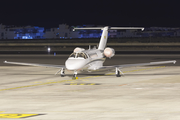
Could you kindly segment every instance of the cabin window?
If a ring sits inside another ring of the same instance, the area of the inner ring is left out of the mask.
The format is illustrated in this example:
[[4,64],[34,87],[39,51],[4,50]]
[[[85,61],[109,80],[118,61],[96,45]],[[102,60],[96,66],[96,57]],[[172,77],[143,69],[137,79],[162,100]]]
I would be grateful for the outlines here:
[[84,53],[79,53],[78,52],[77,57],[81,57],[85,59],[87,59],[87,55]]

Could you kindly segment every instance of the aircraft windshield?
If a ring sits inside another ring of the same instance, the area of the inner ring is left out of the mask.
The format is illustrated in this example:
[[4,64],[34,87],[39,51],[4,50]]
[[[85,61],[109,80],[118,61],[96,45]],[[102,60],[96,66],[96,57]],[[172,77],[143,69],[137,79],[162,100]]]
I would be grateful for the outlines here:
[[82,58],[87,59],[88,58],[86,54],[84,53],[73,53],[69,56],[75,58]]

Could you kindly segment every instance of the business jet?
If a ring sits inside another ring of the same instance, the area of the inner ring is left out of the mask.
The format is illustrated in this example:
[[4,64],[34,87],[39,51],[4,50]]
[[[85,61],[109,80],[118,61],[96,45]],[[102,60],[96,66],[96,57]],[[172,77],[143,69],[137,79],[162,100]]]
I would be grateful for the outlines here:
[[92,29],[98,29],[102,30],[102,34],[99,45],[97,49],[95,48],[86,50],[83,48],[78,48],[80,47],[75,48],[73,52],[66,61],[65,64],[66,65],[59,65],[41,64],[30,63],[12,62],[4,61],[4,63],[11,64],[21,65],[38,66],[50,67],[59,68],[60,70],[56,72],[56,76],[60,71],[61,77],[64,77],[65,75],[65,70],[69,70],[74,72],[72,80],[73,79],[78,79],[77,75],[79,71],[80,72],[86,71],[87,72],[110,70],[114,70],[116,75],[116,77],[120,77],[125,74],[121,71],[122,68],[139,66],[154,65],[166,64],[171,63],[176,63],[176,60],[167,61],[153,62],[147,63],[131,64],[117,65],[107,66],[103,66],[104,61],[105,63],[106,58],[111,58],[115,55],[115,51],[113,48],[107,47],[106,46],[107,41],[108,37],[108,30],[119,29],[139,29],[144,30],[144,28],[140,27],[113,27],[105,26],[107,27],[102,27],[74,28],[74,30],[80,30],[87,29],[85,30]]

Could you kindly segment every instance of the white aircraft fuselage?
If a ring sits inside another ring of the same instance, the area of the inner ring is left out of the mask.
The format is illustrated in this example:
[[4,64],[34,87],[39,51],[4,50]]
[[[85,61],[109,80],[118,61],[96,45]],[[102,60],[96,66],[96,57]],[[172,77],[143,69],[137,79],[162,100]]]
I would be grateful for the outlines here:
[[[66,62],[65,63],[66,69],[74,71],[84,70],[91,71],[96,70],[101,67],[102,67],[105,60],[104,52],[104,48],[105,49],[108,37],[108,33],[109,27],[107,26],[101,29],[103,30],[102,34],[98,48],[99,49],[92,49],[86,50],[82,48],[77,48],[75,49],[73,54],[75,55],[70,55],[70,56]],[[80,29],[82,28],[78,28],[76,29]],[[112,53],[113,55],[115,54],[113,53]],[[87,29],[89,29],[88,27]]]
[[[96,49],[92,49],[88,50],[83,50],[82,52],[78,52],[72,53],[76,55],[72,56],[72,55],[66,60],[65,65],[68,70],[75,71],[93,71],[98,69],[103,66],[103,64],[106,58],[105,57],[102,50]],[[84,58],[83,56],[77,56],[80,54],[84,54]]]

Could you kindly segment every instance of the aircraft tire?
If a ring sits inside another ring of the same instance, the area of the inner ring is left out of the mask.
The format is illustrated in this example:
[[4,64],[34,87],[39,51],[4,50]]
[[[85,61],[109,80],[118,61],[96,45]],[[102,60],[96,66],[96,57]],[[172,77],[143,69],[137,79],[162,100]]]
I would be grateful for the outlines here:
[[61,77],[65,77],[65,75],[61,75]]

